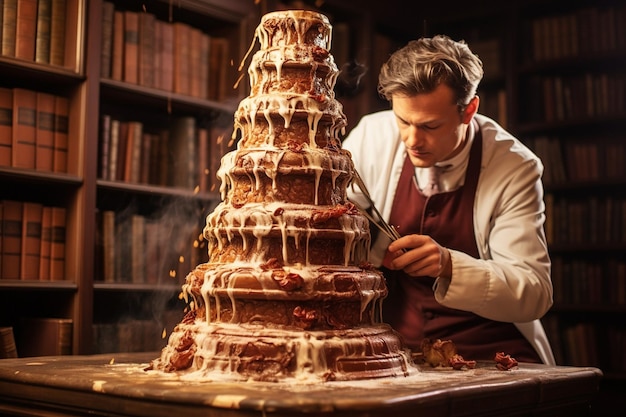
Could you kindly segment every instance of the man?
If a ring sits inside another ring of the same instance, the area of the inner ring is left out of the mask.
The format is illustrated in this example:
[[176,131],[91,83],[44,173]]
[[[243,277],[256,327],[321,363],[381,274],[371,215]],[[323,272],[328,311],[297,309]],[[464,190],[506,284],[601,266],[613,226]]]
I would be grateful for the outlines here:
[[[444,35],[413,41],[392,55],[382,67],[379,78],[379,91],[391,104],[392,110],[365,116],[347,137],[343,146],[352,153],[356,168],[383,218],[399,231],[401,237],[393,242],[381,232],[373,242],[371,261],[378,266],[382,265],[391,292],[383,306],[383,318],[400,332],[409,347],[419,351],[422,339],[449,339],[455,343],[459,354],[470,360],[493,359],[495,353],[503,351],[521,361],[555,364],[551,349],[539,319],[552,305],[550,262],[543,228],[545,219],[541,175],[544,167],[535,155],[494,121],[478,114],[479,100],[476,91],[483,74],[481,62],[463,42],[455,42]],[[350,197],[361,206],[368,206],[360,190],[354,188]],[[441,172],[434,186],[428,183],[435,169]]]

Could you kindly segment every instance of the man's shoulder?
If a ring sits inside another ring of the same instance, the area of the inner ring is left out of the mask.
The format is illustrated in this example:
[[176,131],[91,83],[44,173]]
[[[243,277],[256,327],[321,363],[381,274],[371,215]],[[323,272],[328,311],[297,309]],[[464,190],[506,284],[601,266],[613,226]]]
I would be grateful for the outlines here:
[[512,172],[525,166],[529,163],[541,170],[542,166],[540,159],[520,140],[493,120],[484,116],[480,116],[476,118],[479,124],[483,138],[483,168],[491,167],[500,170],[505,169]]
[[382,125],[391,124],[395,125],[395,118],[394,114],[392,110],[384,110],[368,114],[362,117],[359,122],[359,125],[369,125],[367,126],[376,125]]
[[344,143],[347,147],[353,142],[363,143],[363,141],[372,141],[381,142],[380,138],[392,138],[398,135],[397,129],[397,125],[394,114],[391,110],[387,110],[364,115],[359,122],[348,134]]

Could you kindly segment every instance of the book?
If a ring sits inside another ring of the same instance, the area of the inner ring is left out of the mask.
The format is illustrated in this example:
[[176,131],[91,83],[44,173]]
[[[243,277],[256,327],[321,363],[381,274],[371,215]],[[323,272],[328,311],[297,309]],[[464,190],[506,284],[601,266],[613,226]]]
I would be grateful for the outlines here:
[[127,146],[128,138],[129,126],[128,122],[120,122],[119,127],[118,141],[117,154],[117,168],[114,179],[119,181],[123,181],[125,177],[126,163]]
[[210,36],[204,33],[201,33],[200,48],[199,64],[200,70],[200,92],[199,97],[206,99],[209,97],[209,74],[210,70],[209,66],[210,48]]
[[115,282],[115,252],[116,254],[115,245],[115,212],[111,210],[106,210],[102,212],[102,239],[103,241],[102,245],[103,255],[102,254],[103,262],[103,280],[106,282]]
[[123,12],[124,20],[124,30],[123,59],[123,81],[130,83],[137,84],[138,80],[139,54],[139,20],[137,12],[127,10]]
[[13,122],[12,161],[14,167],[35,169],[36,135],[37,93],[28,89],[15,88],[13,91]]
[[102,179],[108,179],[109,173],[110,146],[111,142],[111,116],[106,114],[101,116],[100,127],[99,156],[98,177]]
[[54,147],[55,125],[55,96],[47,93],[37,92],[37,117],[36,136],[35,169],[43,171],[53,171],[54,165]]
[[159,277],[162,273],[161,267],[162,263],[162,259],[160,251],[160,242],[158,241],[159,235],[159,226],[158,221],[150,218],[145,219],[145,233],[146,237],[145,244],[145,266],[146,270],[145,275],[145,282],[152,284],[157,284],[159,281]]
[[132,282],[132,239],[131,235],[132,231],[132,214],[124,212],[125,213],[120,213],[116,216],[115,231],[115,272],[116,282]]
[[21,255],[20,278],[24,280],[35,280],[39,279],[39,266],[41,250],[42,228],[42,217],[43,205],[38,203],[28,202],[23,203],[21,250]]
[[166,186],[170,184],[169,180],[172,169],[173,159],[170,150],[170,131],[167,129],[163,129],[159,134],[158,167],[158,179],[157,185]]
[[141,152],[142,148],[143,126],[142,122],[132,121],[128,123],[128,127],[126,147],[124,177],[122,179],[126,182],[139,183],[141,170]]
[[117,179],[117,163],[119,143],[120,127],[120,120],[111,120],[111,136],[109,153],[108,168],[108,176],[106,179],[113,181]]
[[13,112],[13,91],[10,89],[0,87],[0,166],[12,166],[12,146]]
[[55,118],[54,145],[53,168],[54,172],[63,173],[68,173],[68,145],[69,123],[69,102],[67,98],[62,96],[55,96]]
[[142,138],[141,155],[139,182],[143,184],[150,184],[150,171],[153,164],[151,163],[153,139],[156,135],[144,132]]
[[50,258],[50,280],[56,281],[65,279],[65,260],[66,238],[66,209],[62,207],[51,207],[51,235]]
[[17,6],[18,0],[3,0],[2,7],[3,20],[2,21],[2,43],[1,54],[5,56],[15,57],[16,51],[16,32],[17,10]]
[[132,243],[131,248],[132,272],[131,282],[135,283],[143,283],[146,281],[145,259],[146,254],[145,251],[145,218],[137,214],[132,215],[131,225],[132,229],[131,234]]
[[40,255],[39,262],[39,274],[38,272],[39,279],[43,281],[50,280],[50,264],[51,262],[50,257],[52,234],[52,208],[48,206],[44,206],[42,210],[41,235]]
[[208,98],[219,101],[224,101],[228,96],[231,87],[229,84],[229,46],[228,39],[219,37],[211,37],[209,50],[210,54],[209,59],[209,87]]
[[71,355],[72,352],[73,320],[64,318],[23,318],[20,324],[20,329],[18,340],[18,349],[21,357]]
[[66,0],[52,0],[51,6],[50,53],[50,63],[53,65],[61,66],[65,65],[65,41],[66,19]]
[[189,64],[190,60],[190,47],[191,27],[185,23],[179,22],[174,22],[174,38],[173,51],[174,63],[173,70],[174,78],[173,91],[179,94],[190,95],[190,68]]
[[102,17],[101,62],[101,67],[100,76],[103,78],[111,78],[113,46],[113,40],[115,5],[111,2],[107,1],[103,1],[102,6]]
[[1,246],[1,277],[4,279],[19,280],[20,276],[22,241],[22,220],[23,210],[21,201],[7,200],[2,200],[2,233],[1,237],[2,241]]
[[155,36],[156,16],[150,13],[139,13],[139,37],[138,41],[139,53],[139,80],[139,84],[146,87],[155,87],[154,74]]
[[173,153],[172,175],[171,184],[175,187],[190,189],[194,189],[197,183],[197,179],[196,160],[197,156],[196,145],[196,120],[192,117],[179,117],[172,122],[171,129],[170,145]]
[[124,12],[115,9],[113,17],[112,49],[111,54],[111,71],[110,78],[117,81],[121,81],[123,79],[124,57]]
[[189,48],[188,75],[189,80],[188,83],[188,94],[195,97],[206,98],[206,92],[202,91],[203,83],[203,78],[202,73],[203,69],[201,66],[202,42],[204,35],[201,30],[194,27],[189,27],[188,30]]
[[0,359],[16,358],[18,357],[17,352],[13,329],[12,327],[0,327]]
[[157,20],[156,24],[158,28],[157,32],[159,39],[157,46],[157,55],[159,58],[160,65],[159,80],[159,88],[168,91],[174,91],[174,26],[171,24]]
[[35,45],[37,14],[37,0],[19,0],[17,6],[16,37],[15,56],[18,58],[30,61],[34,61],[35,55]]
[[51,27],[51,9],[52,7],[51,0],[38,0],[37,11],[36,36],[35,39],[35,62],[42,63],[50,63],[50,49]]
[[207,192],[209,189],[210,180],[209,175],[210,175],[209,142],[209,133],[207,128],[198,128],[198,160],[197,164],[198,170],[198,184],[200,192]]

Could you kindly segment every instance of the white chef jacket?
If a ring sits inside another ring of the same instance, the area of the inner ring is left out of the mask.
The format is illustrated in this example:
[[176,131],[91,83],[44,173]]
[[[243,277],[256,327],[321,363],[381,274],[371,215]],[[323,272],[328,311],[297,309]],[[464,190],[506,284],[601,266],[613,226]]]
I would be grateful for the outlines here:
[[[518,140],[491,119],[478,114],[474,117],[481,129],[483,141],[481,174],[478,181],[474,206],[474,232],[481,259],[476,259],[460,251],[450,250],[452,265],[452,279],[438,277],[434,285],[435,299],[444,306],[471,312],[491,320],[513,322],[535,349],[544,363],[554,365],[555,361],[540,319],[552,307],[553,298],[549,258],[543,225],[545,221],[545,209],[541,179],[543,168],[541,161]],[[406,155],[394,114],[389,110],[365,116],[343,142],[343,148],[351,152],[356,168],[383,218],[389,220],[396,189]],[[450,191],[462,186],[468,159],[468,150],[464,159],[456,157],[447,162],[454,164],[447,175],[442,173],[441,191]],[[380,233],[373,243],[370,260],[376,266],[380,266],[390,240],[384,234]],[[349,198],[366,208],[367,203],[358,189],[349,189]],[[469,136],[472,141],[474,133],[470,123]]]

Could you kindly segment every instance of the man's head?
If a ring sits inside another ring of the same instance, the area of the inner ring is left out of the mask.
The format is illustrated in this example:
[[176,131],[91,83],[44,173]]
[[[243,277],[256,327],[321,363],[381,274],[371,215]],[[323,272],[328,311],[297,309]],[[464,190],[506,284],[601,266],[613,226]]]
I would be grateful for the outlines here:
[[427,167],[456,155],[462,150],[466,139],[467,126],[477,111],[479,103],[476,90],[483,74],[481,61],[469,49],[465,43],[453,41],[445,36],[438,36],[431,39],[422,39],[412,42],[392,55],[382,68],[379,78],[379,92],[391,102],[400,130],[400,134],[412,163],[419,167]]
[[409,42],[406,46],[395,52],[382,67],[379,76],[378,92],[388,100],[392,101],[394,95],[411,96],[434,91],[440,84],[444,84],[451,88],[454,93],[456,104],[462,109],[476,94],[477,87],[483,76],[483,69],[481,60],[474,54],[464,42],[454,41],[446,36],[439,35],[432,38],[423,38]]

